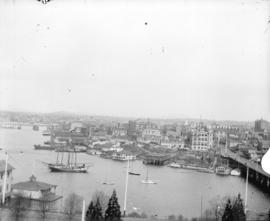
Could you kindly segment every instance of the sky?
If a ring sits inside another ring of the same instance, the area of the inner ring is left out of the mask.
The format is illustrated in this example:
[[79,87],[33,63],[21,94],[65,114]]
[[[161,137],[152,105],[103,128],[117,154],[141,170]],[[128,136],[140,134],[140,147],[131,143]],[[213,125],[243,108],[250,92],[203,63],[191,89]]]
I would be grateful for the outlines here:
[[35,0],[0,0],[0,110],[43,112],[65,111],[79,113],[128,117],[171,118],[202,118],[216,120],[245,120],[252,121],[259,118],[270,120],[270,69],[269,65],[270,49],[270,0],[224,0],[214,1],[181,0],[177,1],[131,0],[54,0],[45,5]]

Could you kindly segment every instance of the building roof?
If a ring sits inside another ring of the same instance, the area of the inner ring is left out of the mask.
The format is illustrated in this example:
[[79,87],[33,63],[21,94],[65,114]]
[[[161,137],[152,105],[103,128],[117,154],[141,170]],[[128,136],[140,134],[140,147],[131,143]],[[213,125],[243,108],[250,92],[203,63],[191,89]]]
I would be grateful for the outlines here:
[[56,185],[54,185],[42,182],[36,181],[36,177],[33,175],[28,179],[30,179],[29,181],[16,183],[17,184],[12,185],[12,189],[24,190],[31,191],[35,191],[48,190],[52,188],[52,187],[56,187]]
[[[4,172],[5,170],[5,160],[0,160],[0,172]],[[9,164],[8,163],[7,170],[8,171],[10,171],[14,169],[14,167]]]

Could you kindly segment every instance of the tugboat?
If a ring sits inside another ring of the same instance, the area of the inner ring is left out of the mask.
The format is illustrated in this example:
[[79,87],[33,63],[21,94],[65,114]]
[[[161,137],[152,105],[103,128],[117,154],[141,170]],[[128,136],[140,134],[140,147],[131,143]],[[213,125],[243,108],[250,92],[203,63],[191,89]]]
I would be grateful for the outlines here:
[[57,152],[57,156],[56,163],[54,164],[50,164],[52,163],[47,164],[51,172],[60,172],[79,173],[86,173],[89,167],[84,164],[78,164],[77,162],[77,158],[75,148],[74,151],[70,152],[68,152],[67,160],[66,164],[63,163],[64,153],[65,152],[61,152],[61,159],[59,162],[59,152]]
[[231,170],[227,167],[223,166],[220,166],[216,167],[216,173],[217,175],[221,175],[225,176],[230,175]]
[[123,154],[114,153],[112,156],[113,161],[114,160],[121,161],[126,161],[131,160],[129,161],[136,160],[136,156]]

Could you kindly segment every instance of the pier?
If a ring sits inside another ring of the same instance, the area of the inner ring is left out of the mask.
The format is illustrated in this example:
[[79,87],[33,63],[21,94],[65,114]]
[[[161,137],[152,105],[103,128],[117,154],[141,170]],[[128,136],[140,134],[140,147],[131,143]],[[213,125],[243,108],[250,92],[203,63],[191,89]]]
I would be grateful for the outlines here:
[[241,157],[229,150],[221,152],[221,157],[222,157],[229,160],[229,165],[233,168],[239,167],[241,171],[241,176],[246,177],[247,170],[247,166],[249,169],[249,181],[265,192],[269,193],[270,195],[270,175],[265,172],[262,168],[260,164],[251,161],[242,157]]
[[170,155],[153,154],[148,154],[143,157],[143,162],[144,164],[148,164],[158,166],[163,166],[165,163],[167,161],[173,157]]

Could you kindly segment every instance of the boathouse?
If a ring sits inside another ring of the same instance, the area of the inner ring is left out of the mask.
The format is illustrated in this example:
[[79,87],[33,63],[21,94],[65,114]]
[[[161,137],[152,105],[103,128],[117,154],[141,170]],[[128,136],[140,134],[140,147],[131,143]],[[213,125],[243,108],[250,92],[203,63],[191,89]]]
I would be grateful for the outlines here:
[[12,196],[20,195],[25,198],[27,198],[33,200],[41,200],[45,195],[46,197],[46,201],[52,202],[57,200],[58,199],[62,197],[55,194],[56,186],[57,185],[50,184],[43,182],[39,182],[33,174],[29,179],[29,181],[16,183],[12,187]]
[[154,165],[159,166],[163,166],[168,159],[170,159],[170,156],[166,155],[157,154],[151,153],[153,154],[148,154],[143,157],[143,163],[146,164]]

